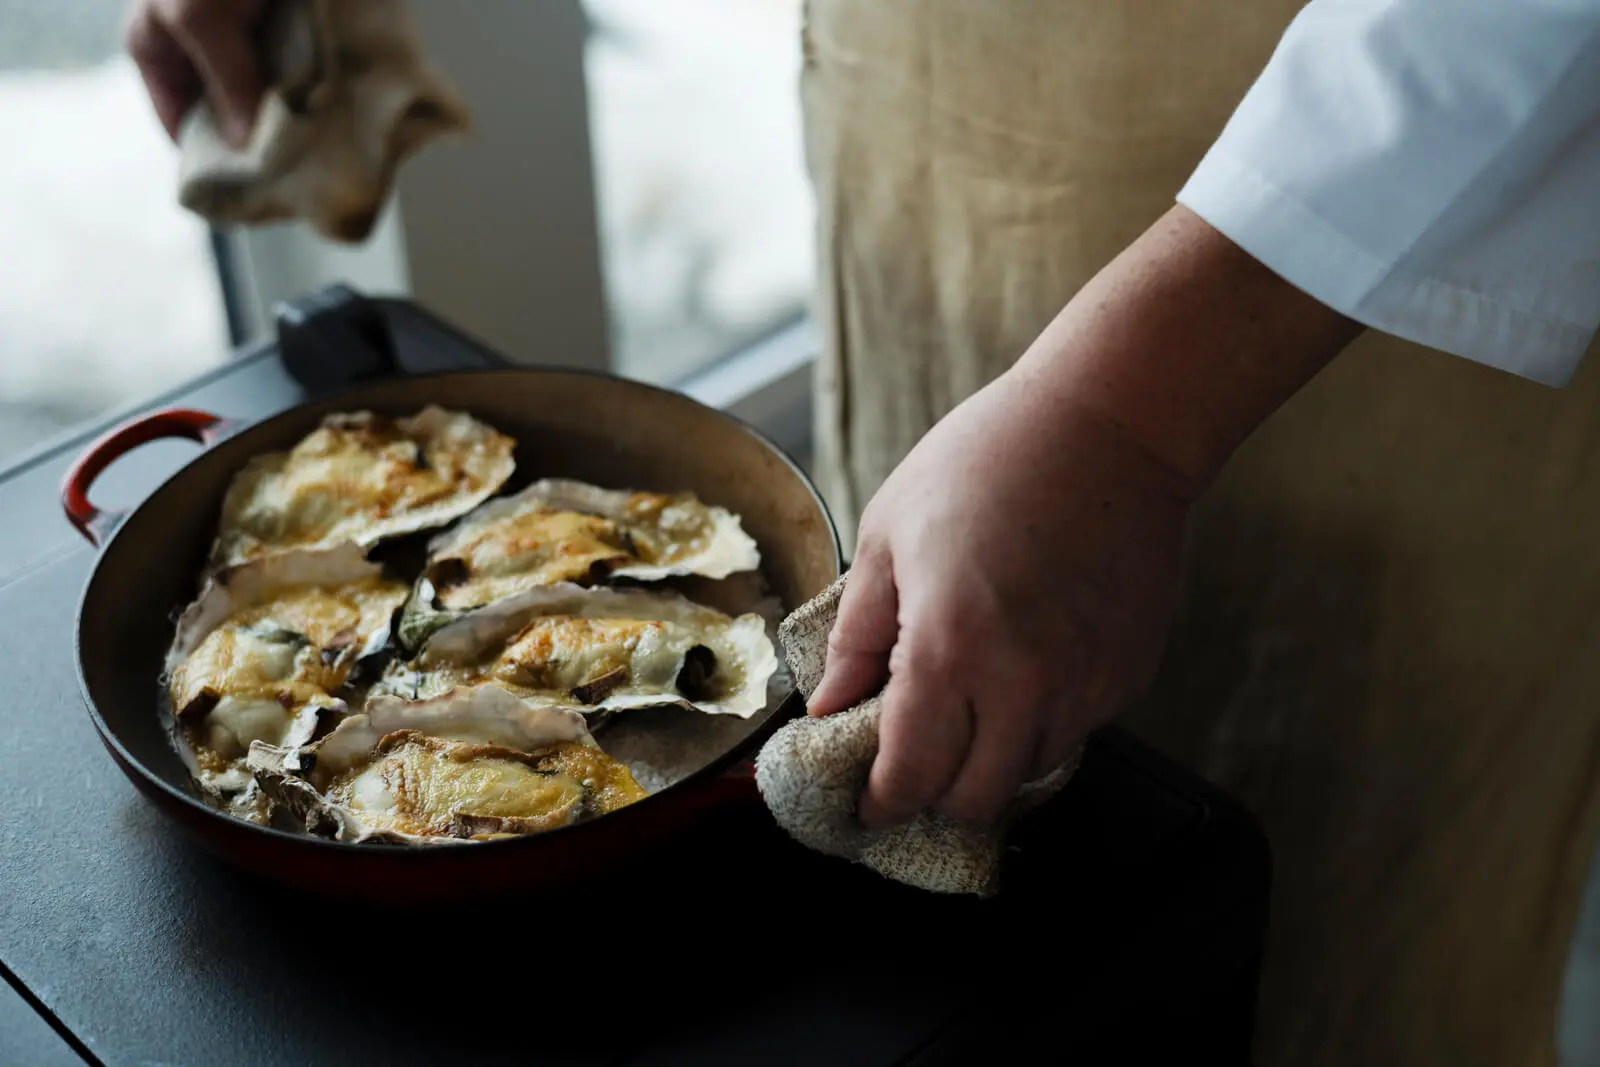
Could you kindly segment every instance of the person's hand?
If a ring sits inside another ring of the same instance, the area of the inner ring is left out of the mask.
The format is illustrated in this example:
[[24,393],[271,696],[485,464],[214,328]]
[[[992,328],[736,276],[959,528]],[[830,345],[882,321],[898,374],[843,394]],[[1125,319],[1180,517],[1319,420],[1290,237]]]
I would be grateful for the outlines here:
[[1363,327],[1284,281],[1182,205],[1171,210],[1078,292],[1011,370],[938,423],[893,473],[863,513],[856,557],[829,643],[825,677],[809,703],[812,715],[835,714],[884,686],[879,749],[858,807],[862,823],[881,828],[931,808],[963,822],[992,823],[1022,784],[1059,767],[1086,734],[1116,714],[1153,677],[1171,612],[1188,509],[1252,432],[1359,334]]
[[248,142],[262,94],[261,74],[254,48],[253,33],[265,9],[266,0],[133,0],[126,28],[126,46],[139,70],[162,126],[174,140],[186,113],[203,92],[210,98],[223,131],[236,148]]
[[1021,785],[1060,766],[1088,731],[1108,721],[1153,675],[1171,609],[1188,504],[1181,479],[1110,422],[1061,401],[1020,366],[953,411],[920,442],[871,500],[862,517],[857,550],[828,648],[825,676],[809,705],[812,715],[832,714],[873,693],[887,679],[880,721],[880,747],[857,811],[864,826],[889,826],[928,808],[974,825],[991,823]]

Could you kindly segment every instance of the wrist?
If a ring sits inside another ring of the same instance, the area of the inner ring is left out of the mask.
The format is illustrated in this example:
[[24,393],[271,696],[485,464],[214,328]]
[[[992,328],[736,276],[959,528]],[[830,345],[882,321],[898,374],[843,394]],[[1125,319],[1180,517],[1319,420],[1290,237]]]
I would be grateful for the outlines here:
[[1168,214],[1081,290],[1022,358],[1013,372],[1070,417],[1095,419],[1164,466],[1191,499],[1207,490],[1233,453],[1264,420],[1308,382],[1363,329],[1284,281],[1181,206]]

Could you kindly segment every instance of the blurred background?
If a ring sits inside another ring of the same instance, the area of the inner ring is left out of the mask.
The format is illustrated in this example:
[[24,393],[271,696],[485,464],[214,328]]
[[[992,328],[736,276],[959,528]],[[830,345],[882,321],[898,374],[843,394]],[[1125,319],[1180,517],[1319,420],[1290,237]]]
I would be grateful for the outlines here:
[[[123,0],[0,0],[0,397],[0,464],[96,415],[138,403],[223,361],[253,330],[236,246],[175,205],[176,155],[153,118],[137,75],[119,51]],[[810,191],[804,173],[796,81],[801,0],[584,0],[583,84],[568,103],[587,126],[595,223],[612,368],[631,376],[674,385],[786,336],[803,322],[812,272]],[[1600,1065],[1600,893],[1592,889],[1563,1011],[1564,1063]],[[297,233],[287,272],[266,288],[287,296],[315,287],[325,251]],[[381,238],[352,258],[333,257],[333,276],[355,271],[406,285],[390,244]],[[784,356],[745,363],[731,391],[769,375],[795,375],[809,355],[804,342]],[[475,18],[539,18],[508,0],[476,0]],[[497,149],[523,151],[513,128]],[[513,70],[526,43],[511,42]],[[417,214],[441,209],[418,198]]]
[[[229,264],[207,227],[175,204],[176,157],[146,102],[137,74],[121,53],[122,0],[0,0],[0,144],[6,145],[0,187],[0,462],[91,416],[136,403],[226,358],[240,325],[228,316]],[[632,376],[671,384],[803,315],[811,271],[811,206],[802,161],[797,93],[799,0],[585,0],[590,27],[584,54],[598,230],[614,368]]]

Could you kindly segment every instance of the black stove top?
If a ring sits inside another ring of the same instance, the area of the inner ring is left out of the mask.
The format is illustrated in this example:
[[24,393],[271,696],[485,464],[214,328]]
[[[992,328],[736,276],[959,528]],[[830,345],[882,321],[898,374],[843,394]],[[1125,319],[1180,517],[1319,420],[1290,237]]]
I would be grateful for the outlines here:
[[[71,1062],[138,1065],[550,1064],[615,1065],[820,1064],[1127,1063],[1174,1052],[1189,1061],[1244,1063],[1266,904],[1269,859],[1256,825],[1229,799],[1114,729],[1094,739],[1076,780],[1018,833],[1002,895],[991,901],[930,897],[793,845],[758,808],[715,816],[663,861],[585,899],[509,901],[491,912],[406,914],[331,908],[251,882],[191,846],[137,795],[100,746],[78,696],[73,661],[75,610],[94,558],[60,514],[57,492],[65,468],[104,425],[42,450],[0,475],[0,641],[11,669],[0,716],[0,978],[0,1067],[48,1067]],[[495,355],[407,301],[369,301],[337,288],[285,310],[279,337],[146,407],[192,406],[255,420],[362,376],[502,365]],[[194,447],[167,442],[137,450],[96,483],[98,504],[132,505],[186,460]],[[576,951],[571,929],[594,929],[593,952]]]

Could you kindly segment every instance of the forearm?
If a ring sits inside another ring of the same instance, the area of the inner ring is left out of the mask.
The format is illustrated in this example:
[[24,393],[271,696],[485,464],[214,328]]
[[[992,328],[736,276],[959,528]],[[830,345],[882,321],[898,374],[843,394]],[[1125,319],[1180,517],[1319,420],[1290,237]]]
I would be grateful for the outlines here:
[[1056,407],[1094,415],[1124,432],[1180,476],[1185,492],[1197,494],[1207,487],[1236,448],[1279,407],[1308,382],[1362,331],[1361,325],[1329,309],[1272,273],[1181,205],[1168,213],[1085,286],[1028,350],[1014,371]]

